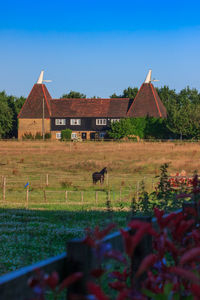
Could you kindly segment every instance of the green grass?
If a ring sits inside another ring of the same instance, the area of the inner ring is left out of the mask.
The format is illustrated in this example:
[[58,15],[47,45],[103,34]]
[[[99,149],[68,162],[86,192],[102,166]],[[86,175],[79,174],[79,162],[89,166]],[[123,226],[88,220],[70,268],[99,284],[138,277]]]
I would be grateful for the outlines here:
[[[14,209],[9,207],[9,206],[0,207],[0,261],[0,273],[2,274],[19,268],[61,253],[65,251],[67,241],[75,237],[84,237],[84,228],[89,227],[93,228],[98,224],[101,228],[111,221],[110,216],[106,211],[92,211],[84,207],[84,210],[78,210],[77,206],[67,210],[62,207],[50,205],[43,210],[38,210]],[[119,226],[125,226],[129,213],[127,212],[120,211],[112,213],[112,221],[116,222]]]

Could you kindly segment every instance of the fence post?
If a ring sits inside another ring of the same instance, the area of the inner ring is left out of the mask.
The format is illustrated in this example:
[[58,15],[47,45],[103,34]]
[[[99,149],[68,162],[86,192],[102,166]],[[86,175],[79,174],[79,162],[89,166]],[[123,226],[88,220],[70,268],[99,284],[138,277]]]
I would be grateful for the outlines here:
[[65,191],[65,200],[67,203],[68,199],[68,191]]
[[50,185],[49,184],[49,179],[48,181],[49,177],[47,173],[46,175],[46,186]]
[[3,201],[7,200],[6,199],[6,178],[4,175],[3,180]]
[[136,193],[136,199],[138,202],[139,194],[139,181],[137,182]]
[[83,205],[84,199],[83,192],[81,192],[81,201]]
[[96,195],[95,200],[96,198],[96,205],[98,202],[98,191],[96,191]]
[[121,186],[120,188],[120,192],[119,199],[121,203]]
[[[148,234],[149,235],[145,235],[141,241],[137,246],[135,249],[134,254],[134,255],[131,259],[132,272],[132,276],[133,278],[138,269],[142,261],[148,254],[152,253],[152,236]],[[131,220],[137,220],[151,223],[152,218],[149,216],[142,216],[140,217],[135,217]],[[141,287],[141,283],[143,282],[145,278],[145,274],[141,276],[136,280],[135,281],[136,288],[140,288]],[[134,230],[133,232],[132,230],[132,234],[135,234]]]
[[67,290],[67,299],[70,299],[70,295],[73,294],[87,295],[87,282],[90,280],[91,276],[91,271],[96,265],[94,254],[91,247],[77,239],[74,240],[67,243],[67,253],[68,265],[67,272],[70,274],[77,272],[81,272],[83,273],[83,277],[76,283],[69,286]]
[[28,184],[26,191],[26,209],[28,209],[29,199],[29,186]]
[[106,184],[108,187],[109,181],[108,174],[107,172],[106,179]]
[[44,200],[46,203],[47,198],[46,200],[46,192],[44,188]]

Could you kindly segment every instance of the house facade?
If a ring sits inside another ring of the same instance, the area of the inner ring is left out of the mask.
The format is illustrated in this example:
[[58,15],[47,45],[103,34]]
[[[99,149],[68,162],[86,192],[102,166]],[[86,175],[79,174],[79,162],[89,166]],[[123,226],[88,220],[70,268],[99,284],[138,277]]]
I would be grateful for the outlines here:
[[136,117],[144,117],[148,115],[159,118],[166,118],[167,115],[166,110],[158,95],[156,90],[151,82],[151,73],[147,75],[147,77],[134,99],[124,98],[98,99],[52,99],[45,84],[43,82],[43,74],[42,72],[37,82],[33,87],[22,108],[18,116],[19,123],[18,132],[18,138],[21,139],[25,134],[30,133],[33,135],[44,132],[47,133],[51,133],[52,139],[60,139],[62,130],[67,128],[72,130],[72,138],[93,139],[98,136],[102,139],[109,128],[112,122],[118,122],[121,118]]

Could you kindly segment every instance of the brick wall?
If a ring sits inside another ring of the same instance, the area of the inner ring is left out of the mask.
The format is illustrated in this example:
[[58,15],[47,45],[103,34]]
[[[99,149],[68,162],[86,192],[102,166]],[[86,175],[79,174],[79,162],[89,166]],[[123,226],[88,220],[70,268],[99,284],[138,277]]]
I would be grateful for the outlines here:
[[[26,133],[32,133],[32,135],[34,135],[38,132],[40,132],[42,135],[42,119],[21,119],[19,118],[18,136],[18,139],[22,139],[22,136]],[[45,133],[50,132],[50,119],[45,119],[44,121]]]

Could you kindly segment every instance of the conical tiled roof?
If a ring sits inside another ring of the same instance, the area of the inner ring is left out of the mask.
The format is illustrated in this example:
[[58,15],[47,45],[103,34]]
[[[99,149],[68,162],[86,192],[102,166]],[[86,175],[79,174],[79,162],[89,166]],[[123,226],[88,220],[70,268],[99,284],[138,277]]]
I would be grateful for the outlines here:
[[127,113],[128,118],[129,117],[142,117],[147,116],[159,118],[165,118],[167,117],[167,113],[166,109],[160,99],[157,92],[152,83],[143,83]]
[[45,118],[50,118],[51,114],[50,101],[52,99],[48,91],[48,90],[44,84],[35,84],[32,89],[21,110],[18,116],[18,118],[42,118],[43,114],[43,98],[44,100],[44,114]]

